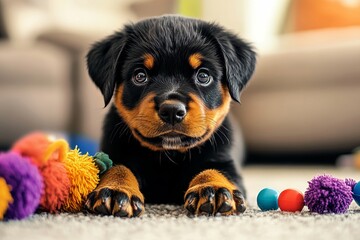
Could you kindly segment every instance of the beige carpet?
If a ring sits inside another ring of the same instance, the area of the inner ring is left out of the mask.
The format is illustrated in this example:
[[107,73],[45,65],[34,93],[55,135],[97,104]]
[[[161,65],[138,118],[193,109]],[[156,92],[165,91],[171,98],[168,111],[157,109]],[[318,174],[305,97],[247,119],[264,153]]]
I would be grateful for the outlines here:
[[28,240],[57,239],[61,240],[66,239],[82,240],[97,239],[139,239],[143,240],[174,239],[215,239],[219,240],[226,239],[341,239],[347,240],[360,239],[359,227],[360,219],[360,207],[353,203],[350,209],[346,214],[336,215],[321,215],[310,213],[306,209],[301,213],[294,214],[277,211],[265,212],[259,211],[256,206],[256,195],[263,187],[273,187],[280,191],[286,188],[296,188],[305,192],[307,181],[315,175],[325,173],[332,174],[337,177],[342,178],[351,177],[359,180],[360,172],[339,170],[319,167],[305,168],[286,168],[253,167],[244,169],[244,175],[249,195],[249,202],[253,205],[243,215],[226,217],[225,216],[188,218],[181,206],[157,205],[147,205],[146,212],[141,218],[127,219],[122,219],[110,217],[86,216],[82,214],[70,214],[50,215],[46,214],[36,215],[24,221],[0,222],[0,240],[24,239]]

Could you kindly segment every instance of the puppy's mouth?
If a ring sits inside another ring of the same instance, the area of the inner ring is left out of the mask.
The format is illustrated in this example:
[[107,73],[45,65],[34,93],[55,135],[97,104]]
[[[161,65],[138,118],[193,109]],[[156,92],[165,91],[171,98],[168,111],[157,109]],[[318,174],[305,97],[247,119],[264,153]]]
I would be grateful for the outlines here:
[[197,145],[200,141],[202,141],[204,137],[208,134],[209,130],[204,133],[203,136],[197,137],[192,137],[185,135],[185,134],[174,131],[170,131],[168,132],[155,137],[146,137],[142,135],[139,131],[135,129],[135,133],[140,137],[142,141],[147,142],[147,143],[160,149],[169,150],[179,150],[183,149],[185,150],[192,147]]

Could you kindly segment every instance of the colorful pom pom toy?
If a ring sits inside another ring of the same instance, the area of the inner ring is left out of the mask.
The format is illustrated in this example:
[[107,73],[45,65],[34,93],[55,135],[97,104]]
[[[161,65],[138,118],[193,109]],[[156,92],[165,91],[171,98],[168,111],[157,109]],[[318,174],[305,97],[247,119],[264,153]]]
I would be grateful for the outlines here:
[[0,220],[21,219],[25,218],[34,213],[37,209],[54,213],[61,211],[76,212],[80,211],[83,204],[88,194],[94,190],[99,181],[99,174],[103,173],[112,166],[112,162],[107,154],[103,153],[98,153],[93,157],[87,154],[82,154],[78,148],[70,150],[69,145],[64,139],[54,140],[44,133],[36,132],[27,135],[17,141],[9,152],[5,153],[0,153]]
[[63,163],[69,150],[68,143],[64,140],[59,140],[53,141],[46,135],[39,132],[35,132],[27,135],[16,142],[12,147],[12,151],[17,152],[23,156],[28,157],[33,164],[37,166],[43,178],[44,184],[44,191],[41,198],[40,204],[41,210],[48,211],[51,213],[55,213],[59,211],[69,196],[70,182],[66,169]]
[[94,190],[97,185],[99,181],[99,169],[96,167],[94,159],[90,156],[88,154],[82,155],[80,151],[76,148],[68,153],[67,157],[64,163],[68,173],[71,184],[69,197],[66,201],[63,207],[64,211],[75,212],[80,211],[83,204],[88,194]]
[[7,153],[0,154],[0,177],[4,178],[7,184],[11,186],[11,193],[13,201],[9,206],[5,214],[5,219],[22,219],[27,217],[33,213],[39,205],[41,196],[43,189],[43,182],[40,173],[36,167],[30,163],[28,159],[23,157],[16,153],[11,152]]
[[309,185],[305,193],[305,205],[308,207],[310,211],[320,213],[320,214],[327,213],[345,213],[348,209],[352,201],[352,191],[351,186],[347,185],[345,181],[333,177],[329,175],[322,175],[315,177],[310,181],[309,180]]

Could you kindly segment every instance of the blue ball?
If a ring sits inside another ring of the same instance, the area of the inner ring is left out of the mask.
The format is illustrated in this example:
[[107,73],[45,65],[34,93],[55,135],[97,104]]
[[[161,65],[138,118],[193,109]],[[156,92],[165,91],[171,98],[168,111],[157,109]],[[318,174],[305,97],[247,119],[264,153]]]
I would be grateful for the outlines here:
[[360,182],[359,182],[354,186],[353,191],[353,193],[356,195],[360,195]]
[[264,188],[258,193],[257,200],[258,207],[263,211],[276,210],[278,209],[278,198],[279,194],[276,190],[269,188]]
[[354,186],[353,191],[353,198],[358,205],[360,206],[360,182],[359,182]]

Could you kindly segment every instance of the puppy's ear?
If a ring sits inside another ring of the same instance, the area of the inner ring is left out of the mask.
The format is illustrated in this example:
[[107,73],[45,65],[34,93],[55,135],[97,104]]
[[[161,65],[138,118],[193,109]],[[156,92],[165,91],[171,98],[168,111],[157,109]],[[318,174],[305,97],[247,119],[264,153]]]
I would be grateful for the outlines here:
[[96,85],[101,91],[104,98],[105,107],[107,106],[111,99],[113,95],[116,83],[116,79],[115,78],[117,66],[126,41],[125,36],[122,32],[118,32],[105,39],[92,45],[90,50],[87,55],[87,60],[88,72],[90,76]]
[[256,54],[253,50],[249,44],[240,39],[235,35],[225,31],[218,31],[216,37],[215,37],[218,44],[223,58],[225,70],[225,80],[228,87],[231,96],[235,101],[240,102],[240,93],[251,77],[253,72],[255,68],[256,58]]

